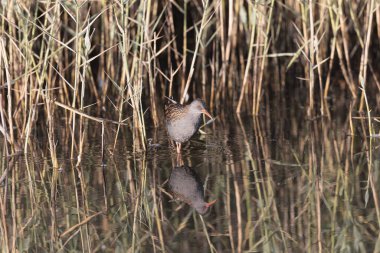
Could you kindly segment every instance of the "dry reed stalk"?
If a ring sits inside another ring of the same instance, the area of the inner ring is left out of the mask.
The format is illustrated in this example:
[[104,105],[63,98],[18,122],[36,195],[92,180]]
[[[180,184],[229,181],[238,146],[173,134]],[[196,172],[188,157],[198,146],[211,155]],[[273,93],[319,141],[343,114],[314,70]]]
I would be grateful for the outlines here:
[[[322,29],[325,23],[326,18],[322,18],[322,19],[316,32],[315,39],[315,45],[314,51],[315,49],[316,66],[313,67],[318,69],[318,74],[319,91],[320,99],[320,111],[321,115],[328,115],[329,117],[329,111],[326,107],[326,110],[325,108],[324,89],[323,84],[322,74],[323,72],[322,68],[322,64],[328,60],[328,58],[322,60],[323,55],[325,50],[322,48],[320,48],[320,45],[324,45],[322,42],[324,36],[324,32],[321,36],[321,38],[318,38],[318,33],[323,30]],[[323,17],[325,12],[327,8],[325,4],[323,4],[320,8],[319,13],[319,17]],[[334,49],[331,51],[335,51]]]
[[103,212],[99,211],[101,212],[98,212],[88,217],[84,220],[77,224],[64,231],[64,232],[59,235],[60,237],[64,237],[68,234],[72,232],[78,228],[86,224],[92,220],[94,218],[101,214],[103,214]]
[[360,104],[359,110],[363,110],[364,104],[363,105],[365,93],[364,92],[365,87],[367,84],[367,68],[369,56],[369,47],[371,43],[372,27],[374,11],[375,11],[375,2],[374,0],[370,0],[367,4],[367,8],[368,24],[366,28],[366,32],[365,43],[361,57],[360,64],[359,81],[362,87],[361,103]]
[[264,45],[262,53],[263,56],[261,61],[260,68],[260,72],[259,76],[257,92],[256,99],[256,104],[253,105],[253,113],[254,115],[258,115],[260,107],[261,96],[263,83],[263,79],[267,55],[269,50],[270,43],[269,36],[272,21],[274,5],[275,0],[272,0],[269,6],[268,5],[269,11],[269,16],[267,22],[267,24],[264,37]]
[[[188,30],[187,23],[188,13],[187,9],[188,5],[188,1],[186,0],[184,2],[183,13],[184,17],[183,18],[183,36],[182,55],[182,59],[181,63],[182,67],[182,73],[180,89],[180,94],[184,94],[185,87],[186,83],[187,59],[188,43],[187,36]],[[195,52],[193,57],[196,57],[196,50]]]
[[[254,15],[254,17],[250,24],[252,26],[251,29],[250,39],[248,55],[247,62],[245,69],[243,81],[240,95],[239,100],[237,106],[236,112],[239,113],[241,112],[241,108],[243,97],[246,88],[249,70],[250,70],[250,66],[252,61],[253,53],[253,49],[255,45],[254,42],[255,35],[256,29],[256,15]],[[253,4],[250,4],[250,7],[254,9],[250,12],[258,13],[257,12],[256,8],[258,3],[255,3],[255,7],[251,6]],[[258,47],[258,45],[255,46]]]
[[334,12],[332,8],[332,4],[331,0],[328,0],[327,4],[328,6],[329,17],[333,34],[333,36],[332,40],[330,44],[330,48],[331,50],[329,58],[329,64],[328,71],[325,83],[324,92],[324,98],[327,98],[331,80],[331,75],[334,61],[335,57],[337,38],[337,33],[339,28],[337,24],[339,20],[336,14],[334,19]]
[[5,141],[10,144],[11,144],[10,136],[9,135],[7,130],[7,126],[5,120],[5,108],[3,108],[3,94],[0,94],[0,110],[1,122],[0,131],[4,137]]
[[[356,88],[354,82],[349,54],[349,47],[348,42],[349,42],[346,25],[343,6],[343,0],[338,0],[338,5],[340,9],[339,14],[342,37],[342,38],[340,42],[342,42],[343,46],[344,55],[346,64],[347,64],[346,71],[348,74],[348,78],[346,78],[350,81],[347,83],[350,89],[352,96],[355,98],[357,94]],[[341,55],[340,58],[344,58]],[[339,54],[342,55],[342,54],[343,53]]]
[[211,7],[209,7],[209,0],[207,0],[202,3],[203,5],[203,11],[202,18],[199,30],[197,33],[194,52],[192,60],[190,67],[189,74],[186,81],[186,84],[181,97],[180,102],[182,105],[185,101],[185,99],[188,94],[188,90],[194,73],[197,56],[202,37],[203,31],[213,17],[214,13],[211,13]]
[[0,36],[0,44],[1,66],[5,69],[7,88],[7,107],[8,125],[9,125],[7,133],[5,128],[5,124],[3,124],[3,130],[6,134],[4,135],[9,135],[8,141],[9,141],[12,146],[15,142],[14,137],[13,123],[12,110],[12,103],[11,78],[9,70],[9,66],[6,49],[6,40],[4,36]]

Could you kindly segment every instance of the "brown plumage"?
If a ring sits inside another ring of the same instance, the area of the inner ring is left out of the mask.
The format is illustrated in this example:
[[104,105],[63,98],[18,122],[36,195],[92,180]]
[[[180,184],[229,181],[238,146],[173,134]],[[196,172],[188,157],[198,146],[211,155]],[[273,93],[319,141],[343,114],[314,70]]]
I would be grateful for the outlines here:
[[166,126],[168,134],[171,140],[175,141],[177,150],[177,153],[180,153],[182,143],[188,141],[198,130],[201,124],[202,120],[202,114],[206,115],[212,119],[212,117],[206,109],[205,103],[201,99],[196,99],[191,103],[187,105],[182,105],[177,103],[169,102],[165,107],[165,112]]

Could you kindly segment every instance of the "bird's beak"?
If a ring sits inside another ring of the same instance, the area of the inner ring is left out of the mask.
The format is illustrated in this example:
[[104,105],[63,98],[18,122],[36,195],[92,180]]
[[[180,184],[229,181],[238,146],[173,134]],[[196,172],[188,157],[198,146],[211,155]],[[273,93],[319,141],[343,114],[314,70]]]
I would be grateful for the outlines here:
[[212,201],[208,203],[207,202],[205,206],[208,208],[214,204],[216,203],[214,202],[218,201],[216,199]]
[[201,112],[206,115],[211,119],[213,119],[213,118],[210,114],[206,109],[202,109]]

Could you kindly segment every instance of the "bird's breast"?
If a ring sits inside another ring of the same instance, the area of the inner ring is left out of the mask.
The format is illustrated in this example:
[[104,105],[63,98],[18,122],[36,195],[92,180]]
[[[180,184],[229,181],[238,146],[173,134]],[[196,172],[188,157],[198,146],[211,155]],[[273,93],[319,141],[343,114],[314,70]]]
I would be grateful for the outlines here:
[[171,139],[177,142],[185,142],[187,141],[195,134],[199,127],[199,120],[194,118],[183,118],[179,119],[173,120],[167,122],[167,127],[168,133]]

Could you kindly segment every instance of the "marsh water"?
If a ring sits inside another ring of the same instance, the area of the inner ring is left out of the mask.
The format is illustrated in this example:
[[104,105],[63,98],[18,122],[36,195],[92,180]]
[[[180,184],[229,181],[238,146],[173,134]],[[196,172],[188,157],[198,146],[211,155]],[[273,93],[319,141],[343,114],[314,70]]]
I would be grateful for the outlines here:
[[297,105],[273,108],[256,117],[226,115],[214,113],[216,120],[202,129],[204,133],[198,134],[183,146],[181,158],[183,165],[192,168],[202,187],[205,202],[217,201],[201,216],[194,207],[176,195],[168,185],[169,179],[177,166],[178,158],[169,142],[163,124],[157,128],[147,127],[147,151],[133,149],[132,136],[127,127],[122,128],[115,142],[116,125],[106,125],[102,147],[102,129],[100,124],[92,122],[86,123],[83,156],[70,159],[70,147],[61,129],[57,129],[57,146],[59,168],[52,167],[46,138],[36,132],[27,152],[11,159],[9,163],[3,162],[3,172],[8,163],[13,165],[1,187],[3,194],[2,209],[8,213],[2,216],[8,227],[3,232],[7,237],[7,248],[17,248],[19,252],[380,252],[378,199],[380,174],[379,138],[368,138],[366,120],[355,118],[359,113],[350,111],[350,105],[343,104],[330,109],[330,115],[306,119],[305,110]]

